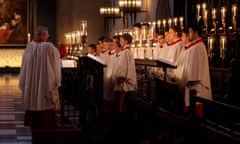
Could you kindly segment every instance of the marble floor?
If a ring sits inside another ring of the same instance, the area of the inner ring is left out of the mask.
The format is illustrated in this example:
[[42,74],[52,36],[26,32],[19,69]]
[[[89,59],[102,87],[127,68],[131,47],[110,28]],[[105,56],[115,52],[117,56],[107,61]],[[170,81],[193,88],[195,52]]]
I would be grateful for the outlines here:
[[21,92],[18,87],[18,76],[16,75],[4,74],[5,75],[0,75],[0,144],[29,144],[33,143],[31,141],[32,137],[31,136],[31,132],[29,128],[24,126],[23,123],[24,116],[24,112],[21,105]]

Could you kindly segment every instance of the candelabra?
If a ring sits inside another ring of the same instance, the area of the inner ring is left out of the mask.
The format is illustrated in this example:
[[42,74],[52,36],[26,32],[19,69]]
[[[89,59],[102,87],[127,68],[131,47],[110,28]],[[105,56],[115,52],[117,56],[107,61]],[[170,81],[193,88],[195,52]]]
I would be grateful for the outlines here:
[[65,37],[67,45],[67,55],[73,56],[77,56],[82,55],[83,48],[84,49],[87,45],[87,22],[86,20],[82,20],[81,19],[80,24],[79,30],[70,32],[67,32],[65,35]]
[[[237,25],[238,9],[237,2],[235,3],[226,3],[222,1],[219,5],[215,5],[212,3],[210,3],[214,5],[207,5],[206,3],[200,3],[196,4],[196,19],[198,23],[203,24],[203,31],[205,31],[206,38],[205,36],[203,40],[207,43],[209,60],[210,59],[211,59],[211,65],[213,66],[217,66],[228,67],[231,59],[230,55],[233,55],[229,53],[235,52],[232,49],[236,49],[238,41],[237,38],[238,38]],[[221,59],[221,64],[215,64],[212,62],[216,62],[216,58],[217,59]],[[209,20],[207,19],[210,18]]]
[[[156,33],[161,31],[162,32],[168,31],[168,28],[175,26],[179,28],[179,32],[181,32],[184,28],[184,19],[181,15],[180,17],[173,17],[175,18],[168,17],[170,18],[155,20],[157,21],[139,23],[138,26],[136,23],[133,27],[133,29],[128,31],[132,36],[133,37],[132,46],[131,44],[134,53],[134,57],[137,58],[141,58],[154,59],[154,54],[156,49],[157,41],[157,35]],[[124,32],[122,31],[118,33],[115,33],[115,35],[122,35],[120,34]]]

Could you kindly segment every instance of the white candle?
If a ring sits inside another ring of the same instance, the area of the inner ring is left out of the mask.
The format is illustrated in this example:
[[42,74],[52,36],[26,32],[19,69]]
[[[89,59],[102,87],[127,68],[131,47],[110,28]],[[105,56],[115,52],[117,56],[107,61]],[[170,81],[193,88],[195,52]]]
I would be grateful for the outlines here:
[[222,42],[222,48],[224,51],[225,47],[225,39],[223,37]]
[[171,27],[172,23],[172,19],[170,18],[169,17],[168,22],[169,27]]
[[213,40],[214,39],[210,38],[210,50],[212,50],[213,46]]
[[174,25],[177,26],[177,20],[179,19],[175,18],[174,19]]
[[143,40],[146,40],[146,31],[147,30],[143,29]]
[[180,17],[179,19],[181,27],[183,26],[183,17]]
[[206,3],[203,3],[202,6],[203,10],[207,9],[206,8]]
[[31,34],[29,32],[27,35],[27,41],[30,42],[31,40]]
[[204,12],[204,18],[203,16],[204,20],[204,24],[206,27],[207,23],[207,19],[208,11],[206,9]]
[[166,25],[166,20],[164,18],[163,22],[163,26],[165,29]]
[[216,19],[216,9],[214,7],[212,10],[212,18],[215,19]]
[[82,24],[83,32],[85,32],[85,24],[84,23]]
[[160,21],[159,19],[157,23],[159,28],[160,28],[161,23],[161,19]]
[[233,5],[232,8],[233,17],[237,15],[237,6],[235,5]]
[[199,19],[200,13],[200,4],[197,4],[196,8],[197,6],[197,19]]
[[224,18],[225,18],[225,15],[226,9],[227,8],[223,7],[221,9],[221,17]]

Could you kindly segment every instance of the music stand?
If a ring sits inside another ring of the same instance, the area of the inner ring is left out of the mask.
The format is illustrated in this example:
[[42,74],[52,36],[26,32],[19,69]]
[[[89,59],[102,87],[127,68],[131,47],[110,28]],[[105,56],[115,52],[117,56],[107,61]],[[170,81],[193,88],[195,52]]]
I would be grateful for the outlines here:
[[167,72],[167,68],[172,68],[173,69],[177,68],[177,65],[174,63],[168,60],[161,58],[159,58],[156,60],[159,65],[162,65],[163,70],[164,74],[164,81],[166,81]]

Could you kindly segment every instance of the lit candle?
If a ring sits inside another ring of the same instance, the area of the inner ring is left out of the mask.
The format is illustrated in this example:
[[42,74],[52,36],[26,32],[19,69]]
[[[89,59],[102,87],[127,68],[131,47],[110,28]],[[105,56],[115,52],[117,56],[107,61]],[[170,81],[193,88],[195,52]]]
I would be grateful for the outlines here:
[[172,23],[172,19],[170,18],[169,17],[168,22],[169,27],[171,27]]
[[234,5],[232,7],[232,12],[233,16],[236,16],[237,14],[237,7],[238,6]]
[[143,29],[143,40],[146,40],[146,29]]
[[161,23],[161,19],[160,21],[159,19],[157,23],[159,28],[160,28]]
[[174,25],[177,26],[177,22],[178,20],[175,16],[174,21]]
[[203,16],[204,20],[204,25],[207,26],[207,19],[208,11],[206,9],[204,12],[204,18]]
[[210,45],[209,43],[210,47],[210,50],[212,50],[213,46],[213,40],[214,39],[210,38]]
[[207,9],[206,8],[206,3],[203,3],[202,6],[203,10]]
[[225,18],[226,9],[227,8],[223,7],[221,9],[221,17],[224,18]]
[[212,18],[215,19],[216,19],[216,8],[213,8],[212,11]]
[[165,29],[166,25],[166,20],[164,18],[163,22],[163,26]]
[[152,22],[152,30],[151,28],[152,32],[151,37],[153,40],[154,36],[154,33],[156,22]]
[[76,33],[72,32],[72,44],[75,44],[75,34]]
[[84,23],[82,24],[83,32],[85,32],[85,24]]
[[31,34],[29,32],[27,35],[27,41],[30,42],[31,40]]
[[200,4],[197,4],[196,9],[197,7],[197,21],[199,19],[200,15]]
[[222,42],[222,48],[224,51],[225,47],[225,39],[223,37]]
[[183,26],[183,17],[180,17],[179,19],[181,27]]
[[[206,10],[207,12],[206,7],[206,3],[203,3],[202,6],[202,10],[203,8],[202,12],[203,20],[206,21],[207,18],[206,17],[206,12],[207,14]],[[206,25],[206,22],[205,23],[204,21],[204,25]]]
[[139,39],[138,34],[139,36],[138,31],[137,29],[135,32],[135,37],[138,42]]
[[76,43],[79,44],[80,44],[80,32],[78,30],[76,33]]

